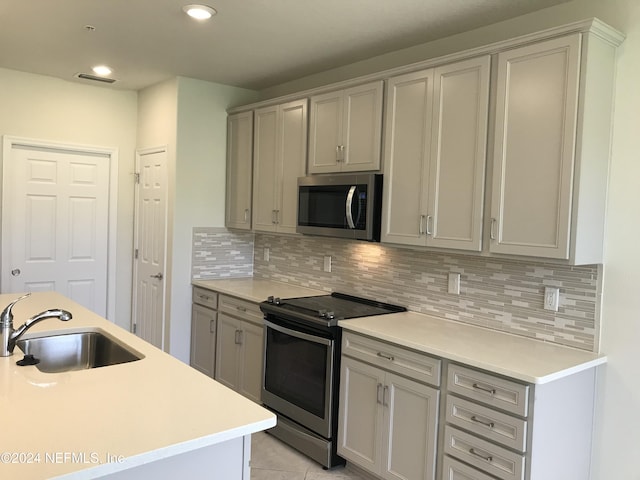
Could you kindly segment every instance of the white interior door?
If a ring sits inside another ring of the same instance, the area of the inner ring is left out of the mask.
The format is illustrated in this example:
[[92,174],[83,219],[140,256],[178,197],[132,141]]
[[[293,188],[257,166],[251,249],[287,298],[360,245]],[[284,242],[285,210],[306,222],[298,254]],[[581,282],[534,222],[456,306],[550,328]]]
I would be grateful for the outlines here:
[[165,290],[165,261],[166,239],[167,197],[167,181],[166,168],[167,158],[166,149],[155,149],[138,152],[136,157],[138,177],[136,192],[136,201],[134,279],[134,333],[159,348],[164,348]]
[[109,223],[110,155],[83,151],[74,151],[72,147],[58,149],[14,144],[5,149],[3,165],[2,237],[2,293],[56,291],[72,299],[102,316],[107,318]]

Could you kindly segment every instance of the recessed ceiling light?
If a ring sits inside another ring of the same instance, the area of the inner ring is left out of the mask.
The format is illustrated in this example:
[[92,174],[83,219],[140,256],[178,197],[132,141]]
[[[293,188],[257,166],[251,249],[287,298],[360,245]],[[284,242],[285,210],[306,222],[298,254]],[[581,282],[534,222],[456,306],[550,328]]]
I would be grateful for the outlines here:
[[216,10],[211,7],[205,5],[195,4],[184,5],[183,10],[184,12],[191,17],[198,20],[206,20],[210,18],[217,13]]
[[96,75],[103,76],[107,76],[111,74],[112,70],[107,66],[103,65],[99,65],[92,68],[92,70]]

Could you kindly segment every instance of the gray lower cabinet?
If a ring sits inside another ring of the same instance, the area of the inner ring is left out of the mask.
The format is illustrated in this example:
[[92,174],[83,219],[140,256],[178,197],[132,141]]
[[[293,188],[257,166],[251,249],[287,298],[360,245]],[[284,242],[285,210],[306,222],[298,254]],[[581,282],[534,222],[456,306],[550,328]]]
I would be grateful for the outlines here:
[[263,332],[262,315],[257,304],[220,294],[216,348],[216,358],[215,379],[254,401],[260,404],[262,377],[263,353]]
[[592,369],[547,383],[534,385],[526,384],[488,372],[451,363],[447,365],[444,423],[442,431],[442,480],[583,480],[589,478],[593,416],[595,373]]
[[[439,393],[437,389],[415,380],[399,375],[397,371],[406,368],[406,358],[401,358],[404,351],[410,356],[422,355],[349,333],[345,333],[343,340],[343,354],[341,365],[340,405],[338,435],[338,453],[350,462],[384,479],[395,480],[405,479],[426,480],[435,478],[436,443]],[[363,359],[370,355],[371,364],[349,356],[350,354]],[[419,362],[412,365],[421,365],[415,370],[419,377],[423,366]],[[439,360],[423,356],[436,364],[439,373]],[[429,377],[432,372],[430,363],[427,368]]]
[[215,366],[215,358],[217,313],[217,293],[206,290],[198,287],[194,287],[192,297],[193,304],[192,309],[191,340],[190,365],[211,378],[214,378]]

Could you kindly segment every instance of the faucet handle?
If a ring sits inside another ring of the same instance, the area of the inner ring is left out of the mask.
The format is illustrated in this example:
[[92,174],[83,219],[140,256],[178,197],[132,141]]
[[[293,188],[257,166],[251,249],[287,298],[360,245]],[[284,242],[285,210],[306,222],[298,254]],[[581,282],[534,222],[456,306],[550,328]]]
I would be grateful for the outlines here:
[[5,308],[0,315],[0,324],[5,325],[12,325],[13,318],[12,309],[15,304],[31,295],[31,293],[26,293],[28,294],[23,295],[16,299],[8,305]]

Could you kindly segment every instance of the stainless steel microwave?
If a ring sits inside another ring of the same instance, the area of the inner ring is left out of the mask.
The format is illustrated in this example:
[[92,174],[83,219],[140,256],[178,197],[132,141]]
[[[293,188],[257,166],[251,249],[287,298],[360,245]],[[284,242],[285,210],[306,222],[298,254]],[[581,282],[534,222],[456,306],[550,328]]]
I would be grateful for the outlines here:
[[343,175],[317,175],[298,178],[298,204],[297,233],[375,241],[380,241],[381,206],[382,202],[382,174],[345,174]]

